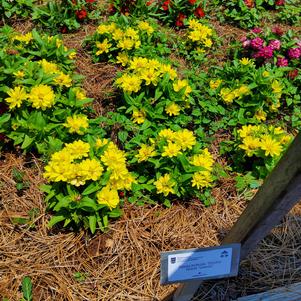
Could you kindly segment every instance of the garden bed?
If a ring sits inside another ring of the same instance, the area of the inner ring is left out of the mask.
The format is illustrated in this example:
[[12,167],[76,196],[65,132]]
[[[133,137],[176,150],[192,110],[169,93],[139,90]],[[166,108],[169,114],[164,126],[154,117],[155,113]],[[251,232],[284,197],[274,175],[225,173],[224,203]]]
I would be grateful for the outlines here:
[[[163,300],[176,286],[160,286],[160,252],[181,249],[219,245],[255,193],[259,185],[268,172],[268,167],[263,164],[261,176],[248,178],[248,183],[239,188],[237,176],[241,174],[231,169],[236,163],[237,156],[229,158],[224,143],[228,143],[235,136],[237,150],[244,137],[228,129],[226,123],[218,129],[208,130],[206,144],[209,153],[216,166],[214,170],[215,176],[201,190],[210,200],[205,206],[198,193],[192,197],[188,190],[172,198],[172,206],[159,193],[151,195],[159,204],[138,204],[124,199],[122,217],[111,222],[102,234],[100,224],[95,234],[85,230],[64,227],[61,222],[49,228],[49,224],[54,212],[48,211],[41,185],[47,183],[44,173],[45,159],[34,151],[26,154],[18,146],[14,149],[7,149],[6,145],[1,152],[0,167],[0,295],[11,300],[20,300],[22,296],[20,285],[25,276],[29,276],[33,284],[33,300],[146,300]],[[204,282],[194,300],[230,300],[246,295],[301,281],[299,264],[301,256],[298,246],[300,242],[301,207],[297,204],[280,226],[276,228],[242,264],[239,276],[232,279]],[[98,118],[118,109],[121,88],[113,84],[124,68],[116,64],[114,54],[110,58],[110,62],[102,61],[93,62],[97,57],[94,43],[97,27],[96,22],[89,22],[76,32],[63,35],[63,42],[67,49],[76,49],[75,71],[84,77],[82,85],[89,98],[93,98],[93,117]],[[215,20],[210,23],[219,40],[214,53],[209,53],[207,59],[199,62],[202,70],[208,71],[213,65],[222,66],[229,57],[230,44],[245,37],[249,31]],[[177,51],[169,56],[176,63],[178,75],[187,77],[187,70],[194,65],[189,52],[182,56]],[[171,37],[170,44],[186,34],[185,29],[175,31],[160,24],[160,30]],[[12,23],[15,30],[24,34],[31,31],[35,25],[30,21]],[[120,127],[114,125],[107,137],[124,151],[124,146],[118,134]],[[300,35],[301,27],[279,24],[284,31],[291,29]],[[293,126],[287,120],[287,131],[293,136],[301,125]],[[277,117],[281,122],[288,110],[285,106]],[[256,162],[273,158],[259,154]],[[204,89],[198,83],[194,77],[194,89]],[[234,92],[245,86],[238,87],[237,83],[230,87]],[[210,91],[217,100],[226,86],[219,93]],[[192,121],[185,124],[189,129],[195,127]],[[88,35],[91,40],[82,45]],[[233,113],[237,108],[233,101]],[[278,85],[274,90],[284,89]],[[218,101],[211,106],[221,105]],[[238,103],[241,96],[235,96]],[[243,155],[247,162],[249,155]],[[293,90],[289,85],[288,94]],[[243,126],[237,122],[237,128]],[[130,152],[137,152],[137,147]],[[267,108],[267,103],[261,106]],[[283,142],[283,152],[286,146]],[[96,229],[90,226],[92,232]],[[229,105],[224,101],[223,106]],[[106,123],[102,120],[101,126]]]

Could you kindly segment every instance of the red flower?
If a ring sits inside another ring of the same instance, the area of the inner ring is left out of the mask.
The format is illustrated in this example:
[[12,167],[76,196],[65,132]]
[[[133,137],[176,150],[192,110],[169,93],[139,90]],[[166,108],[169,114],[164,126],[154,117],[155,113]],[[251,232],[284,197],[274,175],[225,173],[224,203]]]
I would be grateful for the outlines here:
[[162,6],[162,9],[166,11],[167,10],[169,9],[170,0],[166,0],[166,2],[165,0]]
[[244,0],[245,5],[249,8],[253,8],[255,5],[254,4],[254,0]]
[[145,3],[147,4],[145,5],[150,6],[153,2],[153,0],[151,0]]
[[95,0],[85,0],[87,4],[88,3],[93,3],[97,1]]
[[119,193],[119,197],[123,198],[124,196],[124,192],[120,191]]
[[186,17],[183,13],[179,13],[179,14],[177,18],[176,23],[175,23],[177,27],[181,27],[185,24],[183,22]]
[[201,18],[205,16],[205,14],[204,10],[200,7],[196,8],[196,9],[194,13],[196,17]]
[[196,0],[189,0],[189,3],[192,5],[196,3]]
[[276,6],[281,6],[285,5],[285,0],[277,0],[275,3]]
[[75,13],[78,20],[80,21],[84,20],[87,16],[87,11],[84,9],[80,9],[82,10],[77,10]]
[[68,29],[66,25],[64,25],[60,30],[62,34],[63,32],[63,34],[68,32]]
[[299,72],[298,73],[298,69],[294,69],[296,70],[289,71],[288,75],[290,79],[295,79],[293,78],[297,77]]

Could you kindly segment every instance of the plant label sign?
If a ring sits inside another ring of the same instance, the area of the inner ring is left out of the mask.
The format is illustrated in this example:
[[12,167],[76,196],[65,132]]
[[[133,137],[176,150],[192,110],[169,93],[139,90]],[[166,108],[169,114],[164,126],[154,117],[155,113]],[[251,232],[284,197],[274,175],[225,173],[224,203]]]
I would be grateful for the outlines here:
[[191,249],[166,252],[161,252],[161,284],[166,284],[187,282],[191,281],[223,278],[235,276],[238,274],[241,244],[238,243],[234,244],[229,244],[216,247]]

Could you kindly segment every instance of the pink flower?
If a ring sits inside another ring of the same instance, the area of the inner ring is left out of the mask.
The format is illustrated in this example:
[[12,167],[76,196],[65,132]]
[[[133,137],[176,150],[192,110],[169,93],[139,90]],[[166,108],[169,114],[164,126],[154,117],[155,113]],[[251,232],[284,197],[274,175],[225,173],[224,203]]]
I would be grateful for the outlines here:
[[285,5],[285,0],[277,0],[275,3],[276,6],[281,6]]
[[243,37],[241,40],[243,48],[246,48],[250,46],[250,44],[251,40],[246,38],[247,37]]
[[264,42],[261,38],[257,37],[253,39],[250,42],[250,46],[254,49],[258,50],[259,49],[263,46],[263,42]]
[[273,49],[271,47],[267,46],[266,47],[262,47],[254,56],[256,58],[261,58],[268,59],[273,57]]
[[281,42],[278,40],[272,40],[271,42],[270,40],[269,47],[270,47],[274,50],[279,50],[281,46]]
[[252,32],[258,34],[262,32],[262,29],[258,27],[254,28],[253,27]]
[[301,55],[301,48],[292,48],[288,50],[288,54],[289,58],[294,59],[298,59]]
[[277,60],[277,66],[279,67],[283,67],[288,66],[288,60],[286,58],[278,57]]

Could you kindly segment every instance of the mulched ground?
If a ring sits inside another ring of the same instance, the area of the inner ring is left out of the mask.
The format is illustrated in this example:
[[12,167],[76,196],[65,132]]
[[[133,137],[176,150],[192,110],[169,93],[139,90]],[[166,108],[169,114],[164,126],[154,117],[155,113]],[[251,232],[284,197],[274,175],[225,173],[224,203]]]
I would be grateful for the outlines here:
[[[46,227],[50,217],[46,210],[39,187],[43,183],[41,162],[35,157],[6,152],[1,154],[0,171],[0,296],[18,301],[21,297],[20,286],[23,276],[31,276],[34,289],[34,300],[86,300],[93,301],[103,300],[150,301],[161,300],[173,290],[175,286],[160,286],[160,252],[169,250],[211,246],[218,245],[247,205],[243,195],[236,192],[233,180],[222,179],[213,191],[218,203],[208,208],[196,201],[184,204],[179,202],[168,208],[159,205],[141,207],[127,204],[124,209],[124,216],[111,225],[107,233],[91,236],[84,232],[77,233],[69,232],[57,227],[50,230]],[[204,282],[194,300],[230,300],[243,295],[262,291],[288,284],[301,281],[300,277],[301,206],[297,205],[285,219],[242,264],[239,276],[234,279]],[[78,50],[77,63],[77,71],[85,76],[84,87],[95,100],[94,104],[97,114],[101,115],[114,107],[113,103],[108,105],[109,100],[114,98],[113,80],[117,71],[116,67],[104,63],[92,64],[90,55],[80,46],[84,37],[95,30],[94,26],[86,26],[78,33],[64,36],[65,44]],[[243,35],[245,31],[215,23],[218,34],[228,41]],[[14,170],[24,173],[23,181],[29,184],[24,190],[17,191]],[[22,32],[31,29],[31,24],[21,24],[17,26]],[[16,218],[30,218],[30,222],[22,226]],[[213,146],[214,153],[218,154],[218,144]],[[226,54],[228,42],[221,51]],[[218,158],[219,162],[223,165],[223,158]]]

